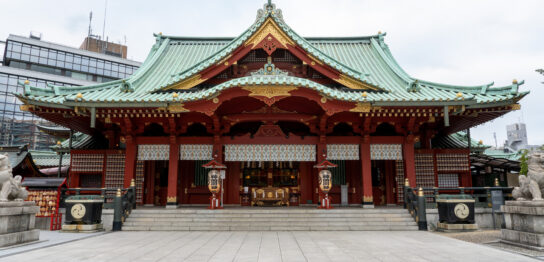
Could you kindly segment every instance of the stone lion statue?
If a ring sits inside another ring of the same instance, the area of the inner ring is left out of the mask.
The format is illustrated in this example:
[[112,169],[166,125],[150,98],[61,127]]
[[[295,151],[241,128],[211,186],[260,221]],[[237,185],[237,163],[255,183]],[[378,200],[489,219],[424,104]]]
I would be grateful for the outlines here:
[[21,186],[22,178],[21,176],[17,176],[13,177],[12,170],[9,160],[8,156],[9,155],[5,154],[0,156],[0,201],[6,201],[13,200],[22,201],[27,198],[28,194],[27,190]]
[[515,187],[512,192],[512,196],[517,200],[542,200],[542,193],[544,190],[544,157],[542,153],[532,153],[528,158],[528,169],[527,176],[523,175],[519,175],[519,187]]

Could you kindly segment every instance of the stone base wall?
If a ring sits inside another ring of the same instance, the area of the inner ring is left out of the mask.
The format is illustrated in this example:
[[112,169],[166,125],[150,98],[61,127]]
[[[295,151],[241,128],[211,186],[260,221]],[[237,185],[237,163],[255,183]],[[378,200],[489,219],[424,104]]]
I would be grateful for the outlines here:
[[14,245],[37,240],[39,239],[39,230],[35,228],[35,216],[39,209],[34,202],[30,201],[22,202],[24,201],[12,201],[8,202],[0,202],[0,247]]
[[501,234],[501,239],[522,245],[526,245],[542,249],[544,250],[544,201],[506,201],[505,205],[500,208],[504,212],[505,220],[505,229],[502,229]]
[[111,231],[113,226],[113,209],[103,209],[102,212],[102,222],[104,230],[109,231]]

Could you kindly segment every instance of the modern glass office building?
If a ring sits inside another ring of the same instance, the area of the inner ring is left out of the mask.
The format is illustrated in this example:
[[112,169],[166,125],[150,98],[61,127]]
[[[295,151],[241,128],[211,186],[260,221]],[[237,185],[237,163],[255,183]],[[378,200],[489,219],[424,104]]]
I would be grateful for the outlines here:
[[74,86],[87,85],[111,81],[129,76],[139,67],[141,63],[117,57],[79,49],[26,37],[10,35],[4,43],[0,43],[0,47],[3,51],[2,66],[0,66],[0,145],[16,145],[29,144],[29,149],[38,150],[46,150],[56,142],[54,138],[38,130],[36,125],[50,126],[50,123],[27,112],[19,110],[21,103],[13,94],[22,92],[21,87],[17,85],[18,81],[28,80],[33,84],[47,89],[49,84],[65,86]]

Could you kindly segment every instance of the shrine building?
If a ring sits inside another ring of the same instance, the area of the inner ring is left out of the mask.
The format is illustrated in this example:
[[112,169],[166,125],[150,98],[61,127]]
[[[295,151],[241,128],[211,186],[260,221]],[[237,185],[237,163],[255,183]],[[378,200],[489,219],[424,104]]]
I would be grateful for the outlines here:
[[226,166],[221,195],[224,205],[266,205],[258,194],[277,200],[273,205],[317,205],[323,196],[319,186],[317,164],[327,160],[338,166],[332,169],[332,187],[329,194],[333,205],[341,203],[342,199],[350,205],[365,206],[397,205],[403,202],[402,189],[406,179],[412,186],[433,187],[472,186],[469,148],[436,148],[431,141],[492,120],[520,107],[519,102],[528,92],[519,92],[522,81],[503,87],[495,87],[491,84],[460,86],[429,82],[409,76],[397,63],[385,42],[385,33],[360,37],[301,37],[287,25],[280,10],[269,1],[258,12],[254,23],[236,38],[167,36],[160,33],[155,35],[156,41],[142,66],[129,78],[94,85],[73,87],[51,85],[46,88],[32,87],[27,80],[22,84],[25,92],[17,95],[24,104],[22,109],[57,124],[88,135],[98,143],[80,142],[88,147],[71,149],[70,187],[128,187],[135,178],[138,204],[163,206],[209,204],[208,171],[201,166],[213,160]]

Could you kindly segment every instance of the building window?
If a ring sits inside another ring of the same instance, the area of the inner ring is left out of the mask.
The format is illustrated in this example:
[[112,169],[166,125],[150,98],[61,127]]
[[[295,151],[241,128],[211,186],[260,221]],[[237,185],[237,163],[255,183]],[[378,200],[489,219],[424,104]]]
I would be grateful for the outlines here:
[[459,187],[459,178],[458,174],[438,174],[438,187],[450,188],[455,187]]
[[80,187],[85,188],[101,188],[102,186],[102,174],[100,173],[82,173],[79,175],[80,181]]

